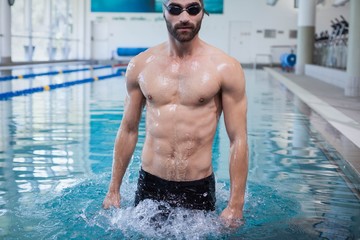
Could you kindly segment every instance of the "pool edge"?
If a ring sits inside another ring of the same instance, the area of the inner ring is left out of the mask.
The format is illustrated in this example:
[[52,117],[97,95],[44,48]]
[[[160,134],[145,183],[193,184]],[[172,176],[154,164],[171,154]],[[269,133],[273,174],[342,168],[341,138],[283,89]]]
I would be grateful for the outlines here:
[[298,103],[297,106],[301,111],[309,117],[311,123],[315,128],[315,129],[321,133],[328,143],[330,143],[341,155],[346,162],[356,175],[357,178],[360,178],[360,162],[358,161],[360,154],[360,139],[356,139],[353,137],[357,132],[360,137],[360,124],[319,98],[297,84],[290,79],[274,69],[268,68],[263,69],[283,85],[299,99],[304,104]]

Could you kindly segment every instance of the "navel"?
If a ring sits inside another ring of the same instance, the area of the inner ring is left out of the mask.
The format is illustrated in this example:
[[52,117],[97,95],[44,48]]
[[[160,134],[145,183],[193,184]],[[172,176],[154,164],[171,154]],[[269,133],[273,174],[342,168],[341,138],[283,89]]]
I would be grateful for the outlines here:
[[206,100],[204,98],[200,98],[199,101],[201,103],[202,103]]

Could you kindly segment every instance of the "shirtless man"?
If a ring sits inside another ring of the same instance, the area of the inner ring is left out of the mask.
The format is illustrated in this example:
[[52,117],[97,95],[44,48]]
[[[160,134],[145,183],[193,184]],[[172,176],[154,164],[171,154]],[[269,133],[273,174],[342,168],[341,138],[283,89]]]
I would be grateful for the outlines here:
[[127,94],[123,119],[115,141],[112,176],[108,192],[103,203],[103,208],[120,207],[120,186],[137,142],[138,128],[142,110],[146,105],[146,137],[142,153],[142,165],[134,205],[147,198],[167,202],[172,206],[206,210],[215,210],[215,183],[212,166],[212,144],[220,116],[223,111],[227,133],[231,144],[229,165],[231,190],[227,207],[223,210],[220,216],[227,226],[237,227],[243,216],[243,209],[248,167],[248,156],[246,123],[247,105],[244,75],[239,62],[201,40],[198,35],[205,12],[202,0],[164,0],[163,13],[169,33],[168,41],[145,51],[132,59],[127,68],[126,77]]

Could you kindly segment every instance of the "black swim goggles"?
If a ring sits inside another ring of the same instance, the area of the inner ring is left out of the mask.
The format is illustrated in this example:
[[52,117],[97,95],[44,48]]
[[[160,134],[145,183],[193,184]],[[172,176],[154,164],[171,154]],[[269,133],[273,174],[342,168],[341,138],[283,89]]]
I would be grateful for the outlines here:
[[167,6],[166,6],[164,2],[164,6],[170,14],[176,16],[180,15],[183,11],[186,11],[189,15],[194,16],[198,15],[202,10],[203,10],[205,14],[209,15],[207,11],[201,6],[198,4],[193,4],[185,8],[180,7],[182,6],[171,4]]

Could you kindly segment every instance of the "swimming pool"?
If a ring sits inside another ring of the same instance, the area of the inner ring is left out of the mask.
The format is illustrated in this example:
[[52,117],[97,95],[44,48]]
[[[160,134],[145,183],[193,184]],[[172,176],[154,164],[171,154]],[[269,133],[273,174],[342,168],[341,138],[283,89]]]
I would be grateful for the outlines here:
[[[122,190],[122,210],[102,210],[101,205],[109,183],[112,160],[112,150],[116,132],[123,114],[124,82],[121,77],[13,98],[9,100],[0,101],[0,125],[1,129],[0,154],[0,238],[11,239],[210,239],[360,239],[360,202],[353,183],[346,182],[336,162],[341,160],[338,154],[313,128],[306,117],[297,110],[294,97],[276,82],[270,79],[266,73],[247,70],[248,119],[249,151],[250,160],[247,193],[244,214],[246,222],[242,228],[233,232],[224,230],[216,217],[225,206],[229,195],[228,164],[229,146],[222,118],[214,141],[213,156],[214,170],[217,181],[217,196],[216,213],[206,213],[175,209],[168,220],[162,223],[161,227],[149,224],[149,220],[156,212],[156,204],[148,200],[134,209],[132,206],[140,162],[140,154],[145,135],[145,119],[140,122],[139,142],[125,178]],[[90,76],[91,72],[85,72],[31,80],[33,85],[51,81],[66,81]],[[113,71],[104,69],[104,75]]]

